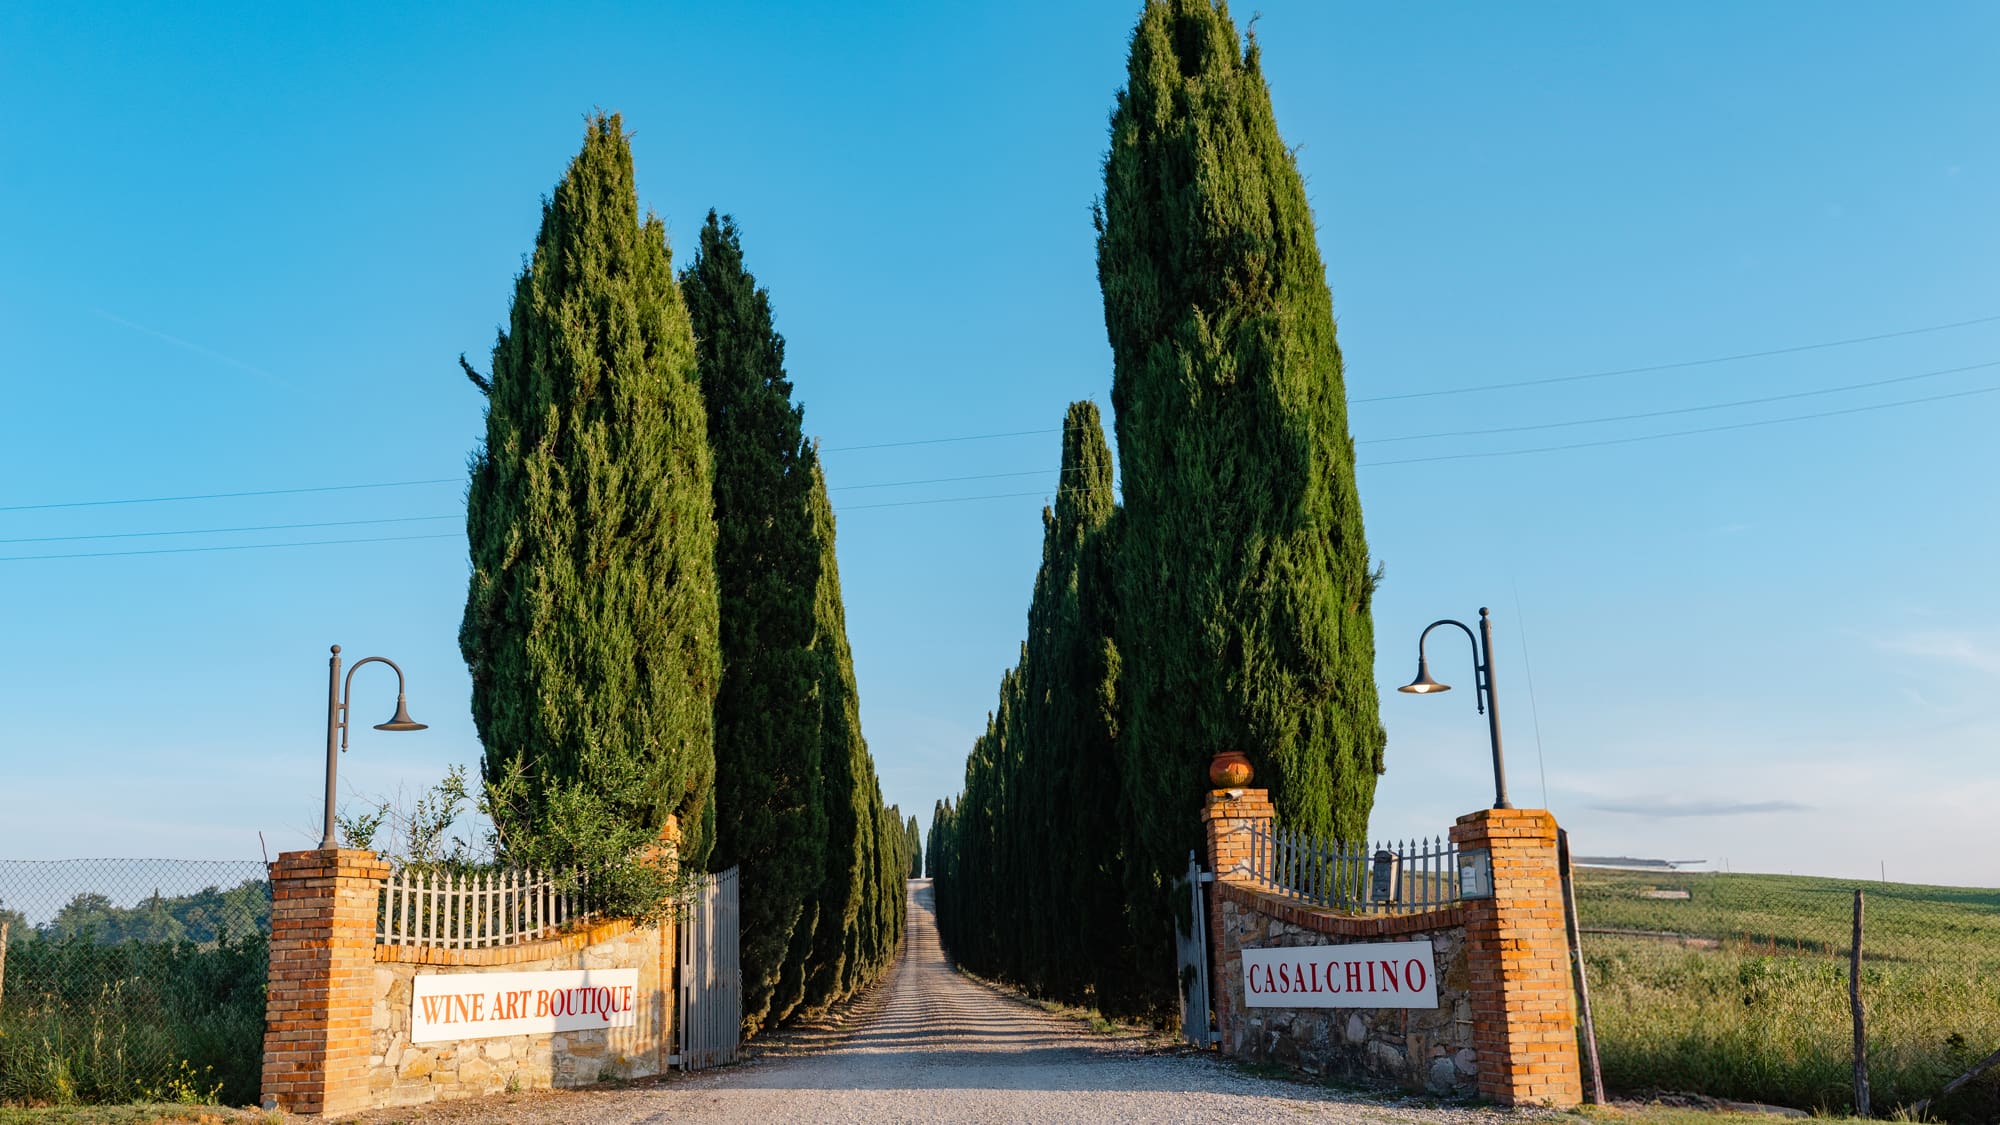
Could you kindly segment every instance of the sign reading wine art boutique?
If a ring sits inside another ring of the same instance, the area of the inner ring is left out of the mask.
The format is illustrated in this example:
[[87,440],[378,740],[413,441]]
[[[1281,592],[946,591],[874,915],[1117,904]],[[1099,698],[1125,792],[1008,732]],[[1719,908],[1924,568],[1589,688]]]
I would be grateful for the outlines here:
[[442,973],[417,975],[412,982],[411,1042],[418,1043],[633,1026],[638,995],[637,968],[503,973]]
[[1278,948],[1243,948],[1246,1005],[1251,1007],[1390,1008],[1434,1008],[1438,1006],[1432,942],[1417,941]]

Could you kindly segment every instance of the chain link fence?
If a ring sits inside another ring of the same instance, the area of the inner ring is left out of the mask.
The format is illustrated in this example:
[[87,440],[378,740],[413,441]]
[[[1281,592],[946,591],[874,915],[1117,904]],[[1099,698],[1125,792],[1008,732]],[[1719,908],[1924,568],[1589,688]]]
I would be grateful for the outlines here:
[[1870,1105],[1876,1117],[1911,1112],[1929,1098],[1928,1116],[1949,1121],[2000,1121],[2000,1069],[1990,1070],[1940,1099],[1945,1087],[2000,1050],[2000,890],[1906,885],[1767,875],[1577,868],[1575,877],[1579,922],[1605,1082],[1615,1093],[1686,1092],[1838,1113],[1855,1111],[1854,1022],[1849,986],[1856,889],[1863,893],[1860,987]]
[[257,1100],[264,1024],[271,891],[264,863],[256,861],[192,861],[153,859],[0,861],[0,924],[7,932],[0,961],[0,1105],[202,1100],[241,1105]]

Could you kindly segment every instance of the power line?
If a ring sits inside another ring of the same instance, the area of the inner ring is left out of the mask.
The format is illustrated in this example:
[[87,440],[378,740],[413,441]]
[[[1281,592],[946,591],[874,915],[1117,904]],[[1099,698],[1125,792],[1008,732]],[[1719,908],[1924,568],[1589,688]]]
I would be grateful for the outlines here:
[[1690,360],[1512,382],[1374,396],[1349,400],[1351,404],[1374,403],[1523,388],[1627,375],[1674,370],[1825,349],[1929,333],[2000,321],[2000,314],[1967,320],[1864,336]]
[[102,558],[193,553],[199,553],[331,545],[373,543],[455,538],[460,533],[438,533],[421,535],[343,539],[160,549],[132,551],[12,556],[0,556],[0,562]]
[[266,525],[170,531],[133,532],[23,538],[0,539],[0,544],[8,545],[19,544],[198,535],[226,534],[271,530],[284,530],[420,522],[461,519],[462,515],[450,515]]
[[[843,505],[835,511],[842,512],[878,508],[931,505],[1034,496],[1051,496],[1050,490],[1033,491],[960,497],[953,497],[856,505]],[[1052,491],[1056,495],[1089,490],[1083,486],[1058,488]]]
[[891,488],[941,483],[947,483],[1044,475],[1053,470],[1045,468],[1027,471],[925,479],[830,487],[828,491],[840,491]]
[[159,503],[217,499],[303,494],[404,487],[463,482],[464,477],[422,480],[215,493],[191,495],[99,500],[0,506],[0,512],[26,511]]
[[996,439],[1022,436],[1043,435],[1062,432],[1059,427],[1054,428],[969,435],[941,438],[898,441],[828,448],[822,451],[829,453],[939,444]]
[[2000,360],[1885,379],[1763,397],[1655,411],[1555,422],[1366,439],[1355,442],[1360,445],[1501,434],[1647,419],[1777,402],[1891,385],[2000,366]]
[[1627,444],[1678,437],[1729,431],[1869,412],[1879,410],[1969,397],[2000,392],[2000,385],[1963,391],[1822,412],[1652,434],[1522,449],[1463,453],[1364,463],[1358,466],[1368,468],[1469,459],[1495,458]]

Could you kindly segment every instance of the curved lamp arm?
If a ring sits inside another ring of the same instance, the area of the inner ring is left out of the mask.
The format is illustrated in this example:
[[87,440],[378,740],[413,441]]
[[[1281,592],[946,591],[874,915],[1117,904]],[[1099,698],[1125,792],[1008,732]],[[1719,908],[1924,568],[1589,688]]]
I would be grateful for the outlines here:
[[1475,697],[1476,707],[1487,715],[1496,789],[1495,809],[1512,808],[1507,795],[1504,773],[1504,765],[1492,660],[1492,629],[1488,609],[1483,606],[1480,610],[1480,632],[1476,637],[1467,625],[1454,619],[1440,619],[1425,628],[1419,637],[1419,667],[1416,680],[1398,690],[1418,694],[1433,693],[1448,690],[1448,686],[1437,682],[1428,673],[1424,645],[1429,633],[1441,625],[1453,625],[1464,631],[1472,645],[1476,676]]
[[372,656],[357,661],[348,669],[340,695],[340,747],[343,751],[347,748],[351,706],[351,684],[355,673],[361,667],[372,662],[385,663],[394,670],[398,677],[398,692],[397,719],[391,719],[392,724],[399,719],[408,722],[405,698],[405,680],[403,672],[395,662],[386,657]]
[[[1442,625],[1456,626],[1465,633],[1472,648],[1472,653],[1475,663],[1475,694],[1476,710],[1483,714],[1485,710],[1482,694],[1485,689],[1484,677],[1486,672],[1478,640],[1468,626],[1455,619],[1441,619],[1428,625],[1419,636],[1419,683],[1428,678],[1425,645],[1429,632]],[[1448,690],[1448,685],[1440,685],[1434,690]]]

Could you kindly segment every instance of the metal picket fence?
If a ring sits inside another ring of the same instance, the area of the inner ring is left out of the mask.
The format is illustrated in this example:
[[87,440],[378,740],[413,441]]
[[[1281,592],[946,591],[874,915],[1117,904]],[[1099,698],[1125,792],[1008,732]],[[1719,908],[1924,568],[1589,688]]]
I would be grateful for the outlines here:
[[1278,891],[1318,907],[1349,913],[1404,913],[1438,908],[1460,900],[1460,875],[1456,848],[1444,837],[1379,843],[1369,848],[1280,829],[1267,822],[1250,826],[1252,875]]
[[261,1059],[271,891],[264,863],[254,860],[82,859],[54,861],[0,860],[0,928],[6,932],[0,964],[0,1103],[123,1102],[210,1095],[236,1105],[256,1100]]

